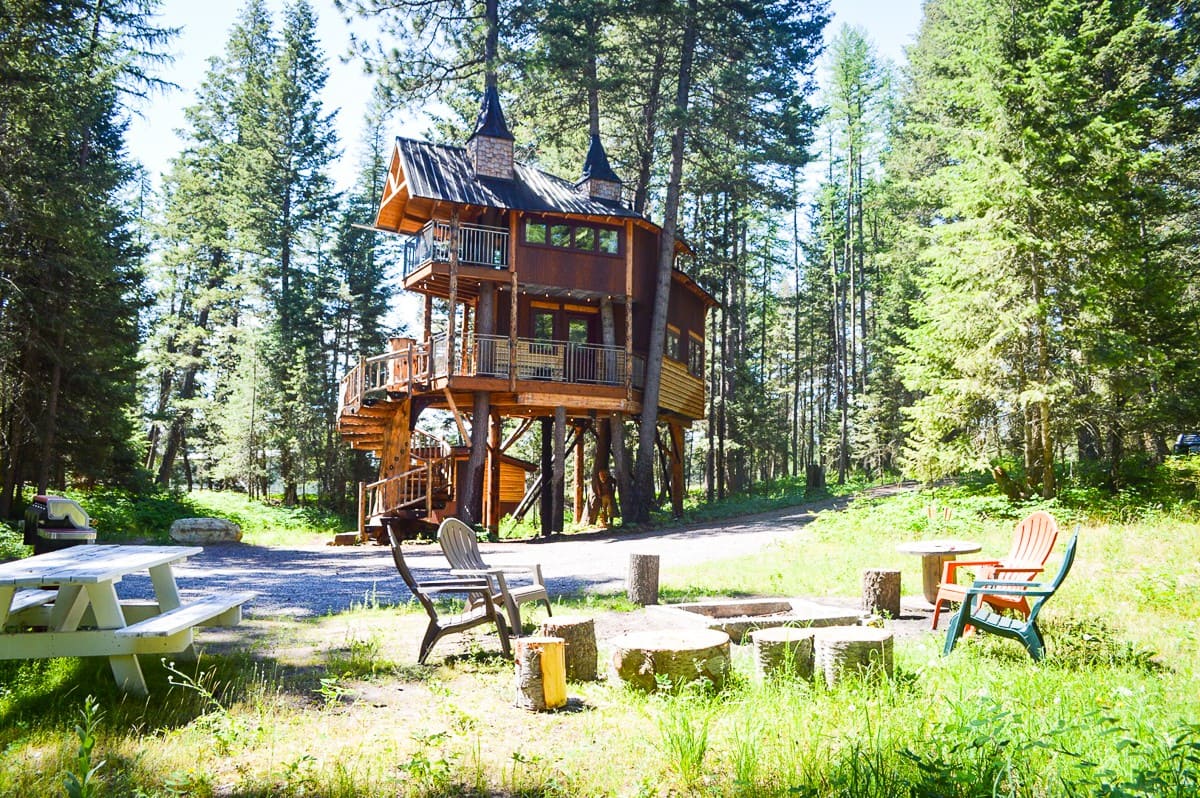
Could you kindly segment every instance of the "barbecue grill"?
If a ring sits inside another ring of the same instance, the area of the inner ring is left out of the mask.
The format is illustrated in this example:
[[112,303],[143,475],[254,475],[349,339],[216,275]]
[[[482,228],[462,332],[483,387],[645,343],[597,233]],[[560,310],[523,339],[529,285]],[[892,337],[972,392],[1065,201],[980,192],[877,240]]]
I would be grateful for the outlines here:
[[63,497],[46,495],[37,495],[25,512],[24,531],[24,542],[34,547],[35,555],[77,545],[96,543],[96,531],[90,525],[90,518],[80,505],[74,501]]

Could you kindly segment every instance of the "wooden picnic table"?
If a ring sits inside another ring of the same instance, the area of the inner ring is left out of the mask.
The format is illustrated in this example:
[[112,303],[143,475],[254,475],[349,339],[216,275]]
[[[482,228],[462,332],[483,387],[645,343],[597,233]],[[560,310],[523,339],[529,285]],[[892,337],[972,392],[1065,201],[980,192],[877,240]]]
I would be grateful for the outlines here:
[[[91,545],[74,547],[0,564],[0,659],[27,659],[74,656],[107,656],[119,687],[128,692],[146,695],[148,691],[136,654],[182,653],[183,659],[193,655],[194,628],[201,625],[234,625],[241,621],[241,605],[254,596],[248,592],[214,594],[185,602],[180,597],[172,566],[203,551],[201,547],[120,545]],[[116,586],[127,575],[148,570],[155,594],[155,601],[119,599]]]

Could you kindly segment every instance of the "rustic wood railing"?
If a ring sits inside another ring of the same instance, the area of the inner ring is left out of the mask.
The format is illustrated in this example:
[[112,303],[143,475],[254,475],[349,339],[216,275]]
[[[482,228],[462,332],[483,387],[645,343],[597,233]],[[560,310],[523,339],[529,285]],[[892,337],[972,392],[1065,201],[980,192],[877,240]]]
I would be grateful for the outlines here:
[[452,488],[452,454],[450,445],[440,437],[419,429],[414,429],[410,450],[410,467],[402,472],[372,483],[360,483],[359,500],[359,534],[364,536],[367,519],[391,514],[408,509],[423,509],[427,514],[432,511],[436,498],[450,499]]
[[[632,384],[639,389],[643,383],[644,357],[635,354],[630,362],[623,347],[575,343],[567,341],[517,338],[515,348],[507,336],[477,335],[470,339],[462,358],[455,356],[454,375],[507,378],[512,368],[516,379],[613,386],[624,386],[628,369],[632,366]],[[411,395],[414,390],[426,388],[432,379],[450,375],[446,334],[438,334],[425,343],[395,339],[393,351],[363,359],[343,377],[339,399],[339,414],[348,409],[355,412],[373,395],[388,392]]]

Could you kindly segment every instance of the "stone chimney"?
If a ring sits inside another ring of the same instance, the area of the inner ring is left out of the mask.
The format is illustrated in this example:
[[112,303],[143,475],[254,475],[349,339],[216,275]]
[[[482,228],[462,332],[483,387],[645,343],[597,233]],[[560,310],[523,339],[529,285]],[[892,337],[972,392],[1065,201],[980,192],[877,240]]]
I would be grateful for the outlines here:
[[589,148],[583,168],[581,180],[576,184],[576,190],[592,198],[616,202],[621,202],[621,181],[611,168],[606,153],[598,135],[594,134],[591,138]]
[[477,176],[511,180],[514,176],[514,160],[513,155],[514,137],[508,129],[500,105],[497,89],[490,85],[485,91],[475,131],[467,141],[466,148],[475,170]]

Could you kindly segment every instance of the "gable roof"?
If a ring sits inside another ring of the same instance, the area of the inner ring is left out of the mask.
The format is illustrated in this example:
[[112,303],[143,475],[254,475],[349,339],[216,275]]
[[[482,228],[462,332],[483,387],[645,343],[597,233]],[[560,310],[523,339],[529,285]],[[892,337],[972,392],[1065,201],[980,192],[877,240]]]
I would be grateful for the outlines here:
[[514,179],[510,180],[477,176],[467,151],[462,147],[436,144],[404,138],[397,138],[384,196],[376,221],[376,228],[405,233],[416,232],[425,221],[432,217],[432,206],[441,203],[507,210],[617,219],[633,219],[656,230],[658,226],[618,202],[592,198],[579,192],[571,182],[519,162],[514,163]]

